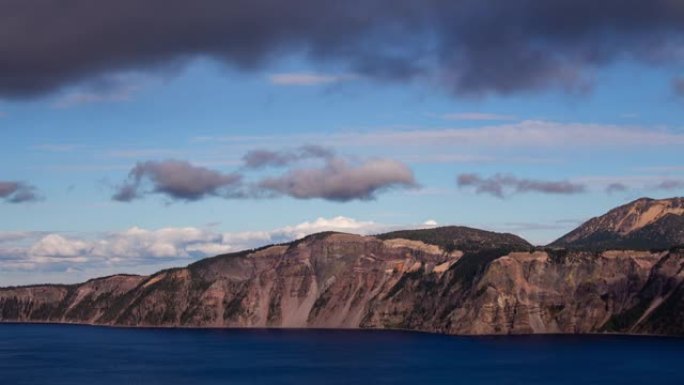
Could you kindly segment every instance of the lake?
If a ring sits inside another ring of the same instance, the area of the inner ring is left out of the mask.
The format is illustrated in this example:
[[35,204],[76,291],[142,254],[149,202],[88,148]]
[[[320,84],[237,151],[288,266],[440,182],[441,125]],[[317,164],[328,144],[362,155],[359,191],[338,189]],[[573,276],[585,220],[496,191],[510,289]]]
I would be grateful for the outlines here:
[[1,324],[0,329],[0,385],[35,384],[168,384],[494,384],[684,384],[684,368],[679,366],[684,358],[684,339],[611,336],[526,336],[504,337],[461,337],[389,331],[261,330],[177,329],[139,329],[60,325]]

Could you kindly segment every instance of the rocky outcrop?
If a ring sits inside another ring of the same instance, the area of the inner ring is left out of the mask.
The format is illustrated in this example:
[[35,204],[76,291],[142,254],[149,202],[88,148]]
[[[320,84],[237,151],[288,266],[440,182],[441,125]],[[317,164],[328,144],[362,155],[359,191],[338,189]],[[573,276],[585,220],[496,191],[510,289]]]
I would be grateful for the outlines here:
[[593,218],[548,246],[578,249],[605,250],[610,249],[665,249],[677,245],[684,245],[684,198],[676,198],[657,200],[645,197],[616,208],[601,216]]
[[61,322],[129,326],[369,328],[395,328],[455,334],[576,333],[619,332],[623,333],[684,334],[684,250],[675,248],[665,251],[576,251],[534,249],[519,237],[460,228],[396,233],[375,237],[336,233],[317,234],[292,243],[209,258],[183,268],[165,270],[150,276],[115,276],[92,280],[80,285],[55,286],[50,285],[0,289],[0,322]]

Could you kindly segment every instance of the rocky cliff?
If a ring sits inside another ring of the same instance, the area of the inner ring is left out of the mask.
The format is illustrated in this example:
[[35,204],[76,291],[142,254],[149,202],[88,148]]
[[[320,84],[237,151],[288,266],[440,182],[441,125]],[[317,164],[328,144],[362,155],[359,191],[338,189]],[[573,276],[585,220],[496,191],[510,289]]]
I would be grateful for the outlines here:
[[568,333],[620,332],[625,333],[684,334],[684,250],[675,248],[665,251],[575,251],[535,249],[522,239],[509,234],[499,234],[464,228],[444,228],[433,230],[392,233],[374,237],[335,233],[318,234],[292,243],[206,259],[183,268],[162,271],[151,276],[114,276],[96,279],[77,285],[48,285],[0,289],[0,322],[60,322],[131,326],[370,328],[396,328],[455,334]]

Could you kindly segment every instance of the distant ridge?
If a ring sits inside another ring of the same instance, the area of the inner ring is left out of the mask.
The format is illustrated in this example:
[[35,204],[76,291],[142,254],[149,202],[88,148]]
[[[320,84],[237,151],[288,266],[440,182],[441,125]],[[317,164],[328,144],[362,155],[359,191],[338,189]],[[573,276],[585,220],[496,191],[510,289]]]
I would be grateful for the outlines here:
[[551,247],[600,250],[613,249],[663,249],[680,245],[684,245],[684,198],[674,198],[657,200],[649,198],[641,198],[611,210],[605,214],[591,219],[549,245]]

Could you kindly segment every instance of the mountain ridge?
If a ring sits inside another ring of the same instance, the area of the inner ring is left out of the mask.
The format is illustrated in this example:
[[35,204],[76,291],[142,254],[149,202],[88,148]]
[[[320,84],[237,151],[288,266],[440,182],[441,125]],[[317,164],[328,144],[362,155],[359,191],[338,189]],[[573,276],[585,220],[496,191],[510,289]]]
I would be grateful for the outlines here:
[[[518,236],[456,226],[432,229],[405,230],[369,236],[332,232],[314,234],[292,242],[215,256],[182,267],[163,270],[150,275],[113,275],[71,285],[35,285],[0,289],[0,322],[57,322],[120,326],[199,327],[262,327],[403,329],[450,334],[618,333],[666,335],[684,335],[684,248],[671,247],[665,250],[601,250],[594,248],[535,247]],[[662,215],[659,219],[629,232],[654,236],[664,222],[675,228],[681,224],[679,215]]]
[[590,219],[547,246],[551,247],[609,249],[662,249],[684,244],[684,198],[676,197],[667,199],[661,199],[641,198],[615,208],[602,215]]

